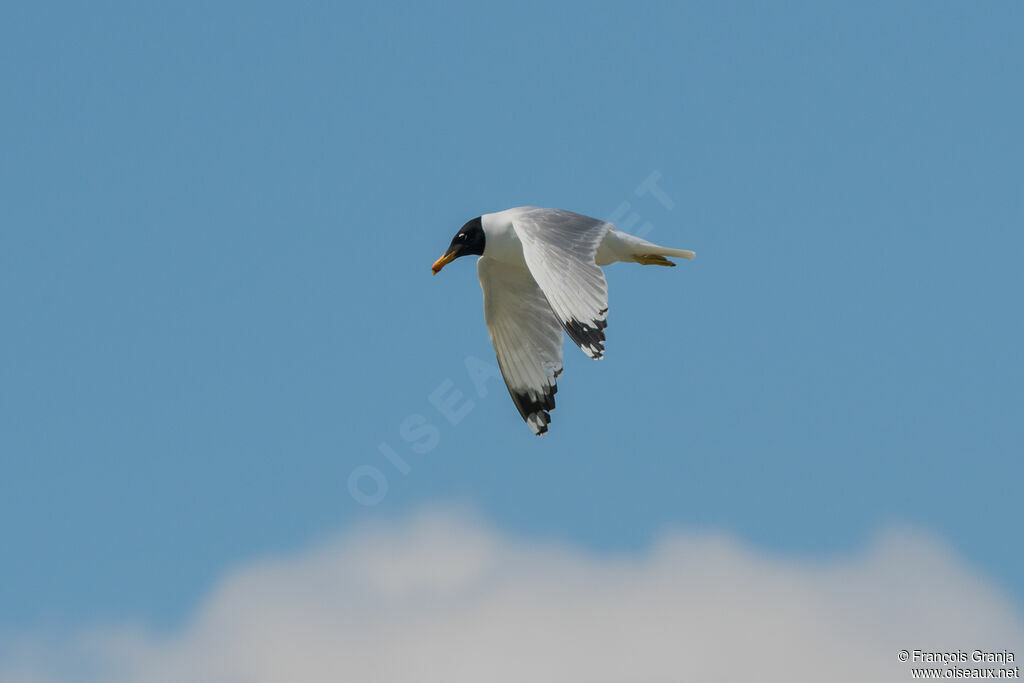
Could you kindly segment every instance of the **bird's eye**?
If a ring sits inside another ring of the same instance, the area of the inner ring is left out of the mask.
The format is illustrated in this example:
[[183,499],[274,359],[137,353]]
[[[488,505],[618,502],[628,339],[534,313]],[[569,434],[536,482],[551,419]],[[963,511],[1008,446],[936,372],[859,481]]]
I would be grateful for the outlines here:
[[466,237],[465,233],[461,233],[456,237],[460,238],[464,238]]

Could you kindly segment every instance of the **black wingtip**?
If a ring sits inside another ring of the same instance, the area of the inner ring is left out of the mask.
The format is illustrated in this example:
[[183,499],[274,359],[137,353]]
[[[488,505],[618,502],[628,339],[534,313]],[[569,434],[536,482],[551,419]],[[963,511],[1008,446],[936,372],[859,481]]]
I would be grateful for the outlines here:
[[[563,327],[572,340],[577,345],[593,358],[598,359],[602,358],[605,350],[604,344],[606,339],[604,331],[607,327],[607,321],[603,319],[596,319],[586,324],[576,319],[572,319],[563,323]],[[604,309],[602,313],[608,310]]]
[[510,391],[514,403],[519,411],[521,416],[538,436],[542,435],[548,431],[547,426],[550,422],[551,417],[549,412],[555,408],[555,401],[554,396],[557,392],[557,385],[546,387],[544,393]]

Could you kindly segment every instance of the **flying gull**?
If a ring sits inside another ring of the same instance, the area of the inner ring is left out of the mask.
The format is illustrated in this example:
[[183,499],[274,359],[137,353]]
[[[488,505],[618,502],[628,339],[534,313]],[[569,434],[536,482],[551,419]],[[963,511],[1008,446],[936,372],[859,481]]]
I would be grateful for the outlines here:
[[615,229],[614,224],[565,210],[526,206],[480,216],[465,223],[452,240],[445,254],[433,264],[432,271],[435,275],[449,263],[462,256],[477,255],[479,277],[484,297],[485,320],[501,371],[516,408],[536,436],[547,432],[562,364],[562,329],[591,359],[603,358],[608,309],[606,280],[600,267],[622,261],[645,265],[676,266],[667,257],[694,259],[694,251],[662,247]]

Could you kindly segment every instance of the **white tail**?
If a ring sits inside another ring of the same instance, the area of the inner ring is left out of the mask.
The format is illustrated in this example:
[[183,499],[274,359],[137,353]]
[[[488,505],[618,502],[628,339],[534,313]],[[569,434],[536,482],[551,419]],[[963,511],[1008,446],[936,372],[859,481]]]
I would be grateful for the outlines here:
[[617,262],[633,262],[645,265],[653,265],[672,266],[676,264],[663,257],[669,256],[678,258],[693,259],[695,255],[694,251],[667,248],[646,241],[638,237],[614,229],[607,232],[596,254],[596,264],[602,266]]
[[651,245],[655,248],[649,253],[657,255],[677,257],[692,260],[695,258],[695,252],[690,250],[685,250],[662,247],[655,245]]

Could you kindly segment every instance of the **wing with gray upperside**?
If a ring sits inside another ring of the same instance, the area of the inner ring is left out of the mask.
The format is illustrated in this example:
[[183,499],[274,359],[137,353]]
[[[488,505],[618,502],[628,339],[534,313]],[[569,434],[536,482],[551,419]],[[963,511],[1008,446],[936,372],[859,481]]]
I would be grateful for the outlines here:
[[562,326],[575,343],[590,357],[598,359],[603,357],[608,308],[607,286],[603,271],[595,263],[596,251],[613,224],[564,210],[535,208],[527,210],[514,219],[513,224],[523,246],[524,257],[531,273],[543,292]]

